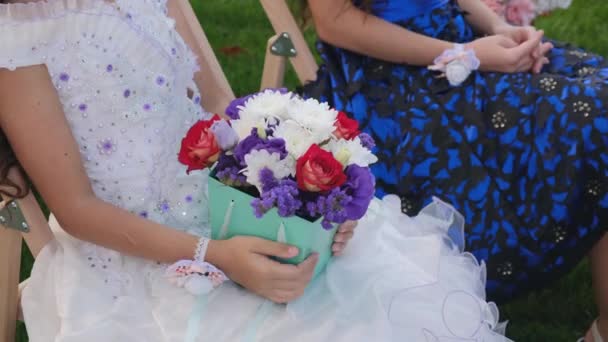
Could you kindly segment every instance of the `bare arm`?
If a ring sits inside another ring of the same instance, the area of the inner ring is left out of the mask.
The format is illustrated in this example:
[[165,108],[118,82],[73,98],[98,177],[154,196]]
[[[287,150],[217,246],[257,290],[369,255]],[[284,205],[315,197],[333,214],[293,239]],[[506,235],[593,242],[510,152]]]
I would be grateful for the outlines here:
[[490,35],[497,34],[498,27],[509,25],[485,4],[479,0],[459,0],[458,3],[463,10],[468,13],[466,17],[468,23],[472,25],[479,33]]
[[351,4],[350,0],[308,0],[317,32],[321,39],[333,45],[376,58],[392,62],[423,66],[432,64],[433,60],[444,51],[452,46],[451,42],[436,39],[415,33],[397,25],[391,23],[359,9]]
[[[128,254],[164,262],[171,262],[184,258],[191,258],[197,241],[196,237],[146,220],[98,199],[93,192],[83,167],[78,148],[66,120],[60,103],[45,66],[33,66],[10,71],[0,69],[0,125],[7,136],[21,164],[28,174],[63,228],[73,236]],[[216,242],[212,242],[209,251],[209,258],[214,259],[217,254]]]

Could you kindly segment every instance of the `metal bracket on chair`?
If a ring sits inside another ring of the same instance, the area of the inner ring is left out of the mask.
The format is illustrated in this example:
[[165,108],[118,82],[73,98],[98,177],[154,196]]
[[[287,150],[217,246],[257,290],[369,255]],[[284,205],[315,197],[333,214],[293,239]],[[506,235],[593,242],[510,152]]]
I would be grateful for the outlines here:
[[297,56],[297,52],[289,34],[290,33],[284,32],[279,35],[279,36],[271,46],[270,49],[271,53],[278,56],[287,57],[293,57]]
[[12,200],[7,203],[1,202],[3,206],[0,210],[0,225],[5,226],[3,227],[14,229],[21,232],[26,233],[30,231],[30,228],[17,202]]

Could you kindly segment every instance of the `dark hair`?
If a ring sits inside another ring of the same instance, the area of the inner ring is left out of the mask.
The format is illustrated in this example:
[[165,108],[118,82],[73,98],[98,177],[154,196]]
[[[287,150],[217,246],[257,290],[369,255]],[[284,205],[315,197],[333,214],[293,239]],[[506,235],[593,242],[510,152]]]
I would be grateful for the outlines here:
[[[0,129],[0,193],[3,197],[22,198],[26,196],[29,192],[29,187],[26,175],[14,153],[5,134]],[[16,172],[16,178],[14,173],[9,179],[9,174],[11,171]]]

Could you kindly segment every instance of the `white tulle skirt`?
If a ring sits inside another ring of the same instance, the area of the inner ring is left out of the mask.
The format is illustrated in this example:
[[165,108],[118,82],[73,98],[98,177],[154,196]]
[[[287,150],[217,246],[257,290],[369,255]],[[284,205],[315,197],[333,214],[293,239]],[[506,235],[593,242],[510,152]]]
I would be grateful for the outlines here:
[[163,277],[164,265],[122,255],[72,238],[55,226],[57,239],[46,246],[37,259],[29,283],[24,292],[22,301],[26,323],[31,341],[81,342],[136,341],[330,341],[334,342],[373,341],[509,341],[503,336],[504,326],[498,323],[498,311],[495,305],[485,301],[485,268],[459,247],[462,240],[462,217],[450,207],[438,200],[412,219],[400,213],[398,199],[389,196],[382,201],[374,201],[367,216],[360,223],[354,237],[343,256],[332,259],[324,273],[315,279],[302,298],[288,305],[273,304],[232,283],[226,283],[206,297],[194,297],[183,289],[172,286]]

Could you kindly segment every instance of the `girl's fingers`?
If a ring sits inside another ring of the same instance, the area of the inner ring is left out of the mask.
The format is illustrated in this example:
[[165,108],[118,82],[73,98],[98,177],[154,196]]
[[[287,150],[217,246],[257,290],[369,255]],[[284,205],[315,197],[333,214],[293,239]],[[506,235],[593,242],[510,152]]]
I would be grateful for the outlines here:
[[334,237],[334,242],[346,242],[352,238],[354,234],[353,231],[347,231],[349,232],[341,233],[336,233],[336,235]]

